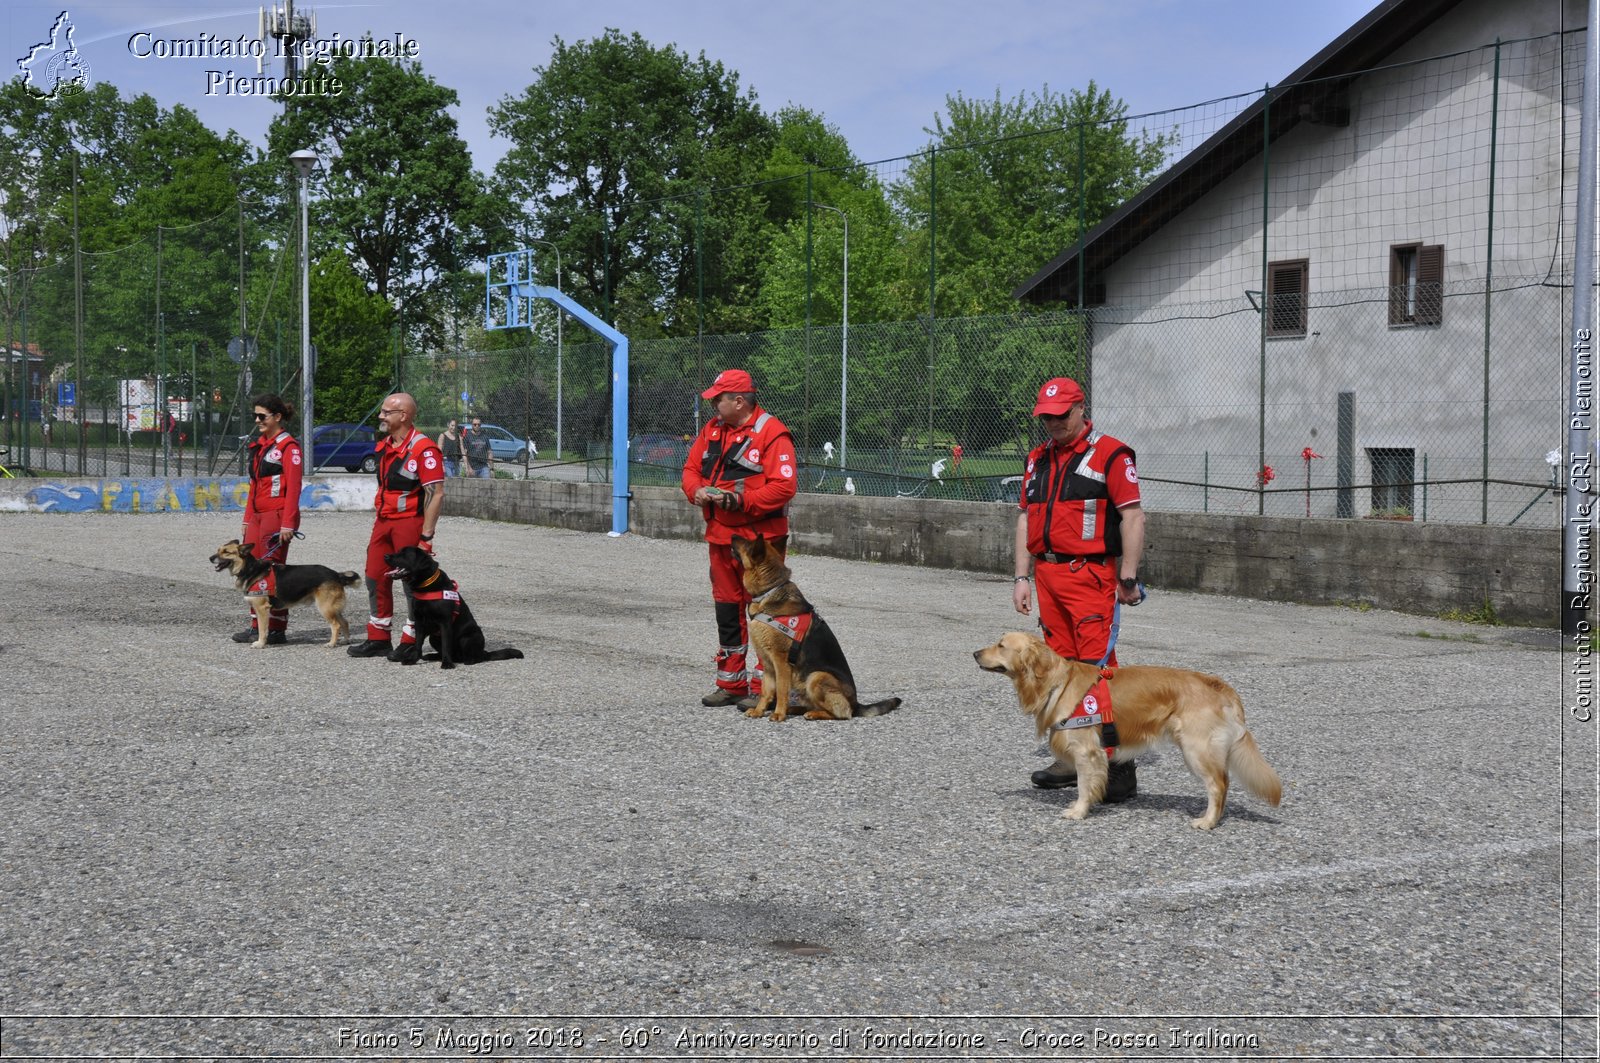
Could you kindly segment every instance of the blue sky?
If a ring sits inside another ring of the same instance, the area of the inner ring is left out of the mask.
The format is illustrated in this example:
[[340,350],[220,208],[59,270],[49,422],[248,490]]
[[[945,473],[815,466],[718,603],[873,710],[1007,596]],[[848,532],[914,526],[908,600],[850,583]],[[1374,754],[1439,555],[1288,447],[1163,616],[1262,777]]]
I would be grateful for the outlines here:
[[[770,112],[792,101],[820,112],[843,133],[858,157],[870,162],[918,151],[949,93],[978,97],[1081,88],[1091,79],[1129,103],[1131,114],[1163,110],[1258,89],[1287,75],[1372,8],[1376,0],[1323,0],[1311,5],[1270,0],[989,0],[979,3],[944,0],[826,0],[775,6],[705,0],[461,0],[455,3],[381,2],[301,4],[316,13],[319,37],[400,36],[414,41],[424,70],[461,95],[457,119],[479,169],[488,170],[507,148],[488,132],[485,110],[505,96],[520,94],[549,56],[553,36],[577,42],[612,27],[724,63]],[[212,128],[230,128],[260,144],[276,107],[265,98],[206,93],[208,69],[255,76],[255,60],[135,57],[129,39],[142,31],[157,41],[255,37],[259,5],[219,2],[10,0],[0,18],[8,71],[68,11],[92,79],[154,96],[163,106],[188,105]],[[281,63],[269,62],[265,73],[282,74]]]

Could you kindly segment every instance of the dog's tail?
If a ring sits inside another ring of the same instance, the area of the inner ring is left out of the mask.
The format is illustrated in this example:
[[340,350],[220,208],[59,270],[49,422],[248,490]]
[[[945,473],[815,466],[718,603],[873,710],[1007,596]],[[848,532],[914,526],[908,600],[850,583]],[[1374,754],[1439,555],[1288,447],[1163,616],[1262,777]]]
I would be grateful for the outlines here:
[[1250,792],[1274,806],[1280,804],[1282,787],[1279,777],[1271,766],[1264,759],[1251,733],[1247,730],[1231,748],[1228,755],[1228,773],[1240,781]]
[[483,661],[493,661],[517,659],[523,659],[524,655],[521,650],[511,647],[506,647],[484,653]]
[[885,715],[897,709],[902,703],[902,699],[895,697],[891,697],[873,703],[854,706],[853,715],[859,717],[873,717]]
[[352,586],[363,578],[359,573],[352,571],[346,571],[338,574],[338,580],[341,585],[346,586]]

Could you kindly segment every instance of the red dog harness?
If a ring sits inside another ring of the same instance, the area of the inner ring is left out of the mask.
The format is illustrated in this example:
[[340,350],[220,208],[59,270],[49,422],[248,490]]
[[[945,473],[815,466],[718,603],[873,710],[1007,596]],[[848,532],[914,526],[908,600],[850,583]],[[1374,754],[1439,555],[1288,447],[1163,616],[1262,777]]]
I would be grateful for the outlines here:
[[270,598],[276,596],[277,573],[276,567],[269,567],[266,573],[242,592],[245,596],[252,597],[266,596]]
[[1114,673],[1114,669],[1102,668],[1099,678],[1067,717],[1051,725],[1048,729],[1050,733],[1098,725],[1103,726],[1101,735],[1106,753],[1109,758],[1117,749],[1116,735],[1108,680]]
[[452,580],[448,581],[448,585],[442,584],[430,590],[423,589],[438,581],[439,573],[436,571],[426,584],[413,590],[412,597],[419,601],[448,601],[454,603],[452,616],[458,615],[461,607],[461,598],[456,581]]
[[776,616],[758,611],[753,602],[749,609],[749,620],[763,624],[781,633],[791,641],[788,657],[792,661],[797,660],[801,645],[809,632],[817,614],[812,610],[789,616]]

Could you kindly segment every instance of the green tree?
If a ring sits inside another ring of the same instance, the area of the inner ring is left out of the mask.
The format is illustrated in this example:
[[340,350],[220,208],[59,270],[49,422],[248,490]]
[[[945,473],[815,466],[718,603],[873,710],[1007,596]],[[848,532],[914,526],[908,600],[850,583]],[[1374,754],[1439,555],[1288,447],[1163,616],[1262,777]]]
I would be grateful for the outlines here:
[[[1090,229],[1145,185],[1162,168],[1176,134],[1130,133],[1126,104],[1090,81],[1084,92],[1021,94],[1011,100],[974,101],[959,94],[946,98],[948,115],[936,117],[929,150],[913,161],[894,191],[895,202],[908,216],[935,217],[938,316],[963,316],[1008,312],[1019,307],[1010,292],[1079,236],[1080,205],[1084,229]],[[910,246],[926,277],[928,246],[926,225]]]
[[777,139],[763,174],[767,213],[759,286],[755,294],[764,328],[802,327],[809,320],[814,325],[843,323],[844,215],[849,219],[850,322],[902,320],[915,314],[916,305],[904,280],[904,223],[891,206],[887,191],[871,168],[858,161],[837,129],[812,112],[792,106],[779,113]]
[[369,289],[344,255],[334,252],[317,261],[311,277],[311,335],[317,349],[315,414],[319,423],[362,420],[391,388],[394,377],[392,334],[395,314],[387,301]]
[[[4,312],[15,339],[25,296],[30,340],[47,353],[47,366],[64,372],[75,356],[78,292],[82,292],[84,364],[73,371],[84,379],[86,402],[106,402],[114,379],[162,372],[171,379],[193,365],[213,377],[225,361],[227,339],[237,332],[242,257],[255,260],[262,243],[256,212],[241,203],[238,190],[249,185],[250,150],[237,136],[212,133],[188,108],[161,109],[148,95],[125,99],[108,83],[44,104],[11,83],[0,87],[0,193],[5,203]],[[172,395],[192,389],[194,381],[168,379]],[[81,249],[82,286],[77,285],[74,241]]]
[[[742,287],[756,264],[746,216],[763,208],[757,190],[746,187],[765,154],[773,129],[759,109],[753,92],[741,92],[737,74],[712,61],[611,29],[599,38],[570,45],[557,36],[549,65],[535,69],[535,80],[520,96],[507,96],[490,111],[490,129],[512,145],[495,169],[497,194],[520,206],[517,234],[554,242],[562,251],[566,287],[580,302],[600,310],[633,334],[693,332],[703,324],[712,329],[748,297]],[[702,323],[699,307],[706,306],[709,319]]]
[[268,130],[269,153],[286,182],[290,179],[289,155],[302,148],[316,151],[327,167],[311,198],[313,239],[337,243],[372,292],[396,300],[428,293],[483,257],[485,228],[490,224],[483,198],[483,178],[472,169],[470,153],[448,108],[458,103],[458,93],[437,83],[415,62],[339,57],[329,71],[346,86],[340,95],[298,96]]

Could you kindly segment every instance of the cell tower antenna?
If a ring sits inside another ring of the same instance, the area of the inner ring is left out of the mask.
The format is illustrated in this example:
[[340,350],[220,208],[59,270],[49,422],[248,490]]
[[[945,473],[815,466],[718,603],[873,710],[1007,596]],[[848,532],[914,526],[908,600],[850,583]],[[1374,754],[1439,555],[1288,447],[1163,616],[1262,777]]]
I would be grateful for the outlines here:
[[[295,13],[294,0],[285,0],[282,5],[274,4],[271,9],[261,8],[258,23],[259,34],[262,41],[277,40],[276,50],[284,59],[284,81],[289,82],[298,80],[303,44],[314,39],[316,34],[315,13],[299,14]],[[258,58],[258,75],[262,73],[263,58]]]

